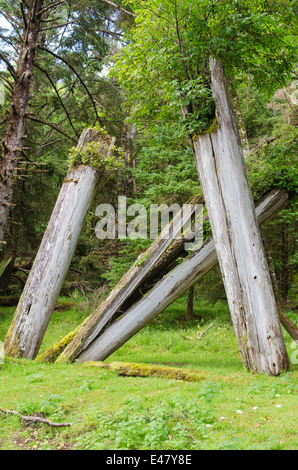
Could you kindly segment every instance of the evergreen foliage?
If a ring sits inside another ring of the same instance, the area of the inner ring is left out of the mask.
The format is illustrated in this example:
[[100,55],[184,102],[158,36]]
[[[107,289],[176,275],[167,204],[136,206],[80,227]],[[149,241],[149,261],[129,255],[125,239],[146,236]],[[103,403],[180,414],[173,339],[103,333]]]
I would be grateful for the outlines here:
[[[169,0],[159,3],[152,1],[122,2],[117,9],[108,2],[86,0],[56,4],[46,1],[35,64],[34,77],[21,159],[15,178],[14,208],[11,215],[10,231],[17,265],[32,263],[69,165],[81,161],[90,164],[94,149],[92,144],[82,156],[74,147],[83,128],[98,126],[117,138],[116,149],[109,161],[92,163],[105,170],[105,178],[86,221],[64,289],[67,294],[81,288],[88,295],[105,284],[109,290],[150,244],[150,240],[97,240],[94,230],[97,222],[94,212],[97,205],[108,202],[116,207],[119,194],[126,195],[131,203],[141,203],[149,210],[151,204],[184,204],[201,190],[187,135],[214,130],[214,105],[210,92],[208,61],[215,54],[223,62],[229,81],[232,94],[238,97],[250,148],[246,162],[254,199],[259,200],[270,188],[279,187],[289,190],[293,201],[285,212],[273,222],[275,235],[269,230],[268,235],[280,286],[287,270],[288,290],[293,297],[297,257],[295,253],[297,170],[297,116],[295,72],[296,52],[296,1],[249,0],[213,1]],[[5,90],[5,100],[0,108],[0,136],[4,134],[14,79],[13,75],[20,45],[20,37],[24,23],[25,1],[18,6],[9,0],[0,0],[1,13],[11,27],[0,30],[1,62],[0,78]],[[215,271],[196,287],[197,295],[216,300],[225,297],[220,275]],[[18,270],[9,289],[21,291],[28,273]],[[282,235],[287,228],[287,269],[284,261]],[[205,236],[210,235],[210,228],[205,223]],[[108,78],[106,71],[113,65]],[[188,111],[182,115],[181,107]]]

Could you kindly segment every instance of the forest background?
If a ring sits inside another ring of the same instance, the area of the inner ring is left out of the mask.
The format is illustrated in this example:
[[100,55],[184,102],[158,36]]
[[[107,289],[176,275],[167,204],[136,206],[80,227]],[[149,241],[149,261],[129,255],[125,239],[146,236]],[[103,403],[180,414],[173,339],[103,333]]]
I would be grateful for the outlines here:
[[[72,151],[83,129],[95,126],[106,129],[109,134],[116,137],[116,144],[125,160],[125,168],[113,175],[104,174],[94,201],[82,231],[81,237],[65,281],[57,310],[79,305],[85,316],[97,306],[152,242],[148,239],[98,240],[95,230],[98,219],[94,213],[99,204],[108,203],[117,208],[118,195],[127,196],[129,204],[140,203],[149,210],[151,204],[185,204],[192,196],[202,193],[188,139],[191,123],[185,121],[179,107],[181,97],[173,86],[175,81],[168,78],[175,64],[176,57],[166,36],[158,56],[149,46],[145,36],[134,36],[134,21],[148,25],[155,15],[166,30],[167,19],[177,4],[173,1],[161,2],[118,2],[117,6],[111,1],[85,0],[81,1],[56,1],[41,2],[42,17],[30,80],[30,92],[27,96],[28,104],[24,117],[24,131],[12,175],[13,198],[9,206],[9,219],[1,249],[0,301],[2,307],[15,306],[25,284],[57,197],[71,162]],[[227,69],[231,92],[243,142],[249,179],[255,203],[274,187],[289,191],[290,201],[286,208],[263,227],[271,252],[283,307],[295,323],[297,312],[297,124],[298,84],[295,63],[297,1],[200,2],[218,10],[226,22],[211,25],[215,32],[211,37],[212,47],[224,49],[223,55],[231,66]],[[1,70],[0,121],[1,153],[5,153],[5,138],[13,109],[13,83],[18,80],[23,84],[25,79],[17,75],[17,64],[22,51],[22,35],[28,26],[26,16],[30,8],[36,8],[38,1],[20,1],[20,6],[9,0],[0,0],[1,13],[0,48]],[[173,310],[169,318],[179,327],[203,321],[202,310],[219,306],[227,317],[226,298],[219,268],[214,268],[181,299],[178,308]],[[276,18],[280,10],[280,25],[272,24],[270,31],[275,38],[258,49],[253,35],[270,27],[271,17]],[[237,48],[241,46],[239,32],[247,29],[252,38],[247,47],[244,63],[240,63],[237,74]],[[198,93],[205,93],[205,88],[190,78],[189,89],[182,79],[185,105]],[[136,39],[143,54],[133,73],[130,58],[137,59],[138,49],[132,57],[129,47]],[[155,64],[161,65],[164,59],[164,74],[159,77],[139,73],[154,70]],[[285,40],[283,60],[275,61],[281,36]],[[196,61],[196,50],[186,50],[189,65]],[[193,2],[177,2],[191,13]],[[250,60],[251,50],[260,59],[259,63]],[[205,223],[204,238],[210,236],[210,227]],[[247,7],[255,12],[248,18]],[[195,38],[187,36],[191,47]],[[64,335],[62,316],[60,336]],[[157,84],[162,92],[156,93]]]
[[[123,148],[126,156],[126,169],[112,181],[104,177],[87,220],[62,292],[67,295],[77,289],[86,297],[104,289],[110,289],[134,262],[138,255],[150,245],[151,240],[97,240],[95,233],[96,222],[95,209],[100,203],[109,203],[117,207],[118,195],[127,196],[129,204],[140,203],[149,208],[150,204],[183,204],[201,191],[184,123],[175,100],[160,100],[159,113],[148,109],[152,104],[143,102],[141,117],[136,111],[131,117],[131,102],[139,98],[136,85],[135,94],[121,86],[115,76],[107,73],[117,58],[117,54],[130,40],[130,29],[135,17],[124,10],[113,8],[109,2],[50,2],[45,11],[35,61],[21,157],[14,172],[14,199],[6,236],[5,256],[11,257],[11,262],[0,279],[1,295],[18,295],[22,290],[68,168],[69,162],[68,156],[83,129],[98,125],[117,138],[117,145]],[[236,84],[232,89],[247,156],[246,161],[255,202],[272,188],[281,187],[294,194],[297,187],[296,147],[297,143],[297,82],[292,77],[287,83],[282,71],[265,90],[251,79],[236,76]],[[265,227],[283,300],[295,302],[295,277],[297,271],[295,197],[290,205]],[[13,74],[20,49],[20,40],[23,24],[22,9],[6,1],[0,6],[6,27],[1,29],[2,95],[0,125],[4,137],[11,101]],[[196,289],[202,297],[214,301],[225,296],[219,273],[216,268]],[[288,2],[294,8],[294,2]]]

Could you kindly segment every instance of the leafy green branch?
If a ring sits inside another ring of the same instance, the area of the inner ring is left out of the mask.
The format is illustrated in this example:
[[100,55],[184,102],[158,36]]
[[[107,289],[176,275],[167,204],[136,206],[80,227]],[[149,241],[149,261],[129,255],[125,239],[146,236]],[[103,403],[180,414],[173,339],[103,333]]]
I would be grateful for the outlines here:
[[[124,170],[126,166],[127,156],[123,149],[114,145],[108,154],[103,154],[102,149],[102,142],[91,142],[86,145],[86,147],[74,147],[69,150],[68,157],[68,162],[71,169],[80,165],[86,165],[105,173],[108,178],[114,178],[119,172]],[[103,128],[95,127],[94,129],[101,132],[103,137],[108,135],[107,131]]]

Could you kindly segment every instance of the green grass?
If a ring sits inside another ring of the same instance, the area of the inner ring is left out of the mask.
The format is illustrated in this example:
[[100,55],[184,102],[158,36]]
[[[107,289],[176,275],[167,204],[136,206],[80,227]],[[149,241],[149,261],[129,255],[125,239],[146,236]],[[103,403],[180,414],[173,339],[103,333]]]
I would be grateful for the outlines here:
[[[247,449],[286,450],[297,449],[297,365],[291,364],[291,371],[276,378],[261,374],[253,375],[244,368],[239,355],[234,333],[225,303],[217,303],[213,307],[197,303],[195,312],[200,321],[195,320],[188,325],[184,316],[186,299],[182,298],[164,312],[155,323],[144,329],[113,354],[107,361],[117,361],[164,364],[200,370],[205,372],[206,380],[198,383],[156,378],[119,377],[116,373],[76,363],[71,365],[39,364],[33,361],[6,359],[6,364],[0,368],[0,408],[12,410],[29,415],[40,413],[54,422],[72,422],[72,427],[51,428],[44,424],[27,426],[16,416],[0,413],[0,450],[13,449],[74,449],[150,449],[154,450]],[[65,312],[54,313],[42,345],[42,352],[78,325],[89,312],[81,308],[75,308]],[[0,311],[0,340],[3,340],[12,318],[14,309],[2,309]],[[289,357],[296,359],[290,336],[284,331]],[[196,340],[198,332],[203,332],[211,323],[216,323],[200,340]],[[288,312],[293,321],[296,314]]]

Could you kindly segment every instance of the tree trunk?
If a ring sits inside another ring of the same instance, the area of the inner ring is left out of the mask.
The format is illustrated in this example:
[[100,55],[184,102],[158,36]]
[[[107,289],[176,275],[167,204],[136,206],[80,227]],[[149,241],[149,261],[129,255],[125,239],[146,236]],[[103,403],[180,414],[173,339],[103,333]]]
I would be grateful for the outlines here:
[[7,237],[9,216],[12,206],[14,178],[16,170],[21,153],[23,140],[25,129],[25,122],[30,96],[30,91],[33,74],[33,68],[38,35],[40,31],[41,21],[41,12],[44,0],[30,0],[28,8],[28,12],[24,26],[21,47],[17,65],[17,69],[15,74],[10,109],[6,131],[2,144],[2,150],[3,156],[0,167],[0,254]]
[[7,254],[3,256],[1,261],[0,262],[0,295],[2,295],[6,293],[7,287],[8,282],[7,281],[11,276],[13,271],[14,263],[14,257],[11,255]]
[[[177,264],[177,257],[183,252],[186,254],[184,246],[188,235],[187,228],[191,229],[191,224],[196,205],[202,202],[202,197],[198,196],[191,199],[188,203],[191,211],[184,213],[183,208],[163,231],[146,252],[140,255],[137,261],[128,272],[124,275],[108,297],[93,314],[61,356],[61,360],[72,361],[101,333],[104,328],[124,313],[127,309],[141,298],[157,281],[163,275],[170,270],[173,266]],[[184,232],[182,237],[177,240],[175,238],[180,236],[182,227]]]
[[267,239],[264,232],[262,232],[262,238],[268,264],[270,274],[272,282],[274,292],[277,304],[280,321],[283,326],[293,339],[296,341],[298,340],[298,328],[285,314],[282,307],[282,303],[280,295],[274,267]]
[[5,272],[13,260],[13,258],[11,256],[7,255],[3,257],[0,263],[0,279]]
[[[81,165],[69,170],[60,192],[50,220],[20,300],[5,341],[5,348],[7,355],[16,357],[35,358],[37,354],[55,306],[78,241],[84,221],[96,191],[99,180],[99,172],[90,166]],[[86,146],[90,142],[96,141],[103,143],[99,153],[109,153],[111,147],[114,143],[114,139],[103,136],[92,128],[83,132],[78,144],[78,148]]]
[[243,151],[244,157],[248,157],[246,156],[248,155],[250,150],[249,146],[249,142],[245,125],[239,100],[237,93],[236,92],[233,98],[233,104],[235,112],[238,121],[238,125]]
[[194,318],[194,286],[193,286],[189,289],[187,302],[186,317],[189,321],[190,320]]
[[[180,264],[161,280],[142,298],[129,309],[118,319],[105,329],[98,333],[97,337],[93,341],[85,350],[81,349],[80,354],[70,356],[67,351],[59,358],[57,362],[73,361],[77,358],[80,362],[93,361],[102,361],[108,357],[139,331],[148,324],[159,314],[188,290],[211,269],[218,263],[214,243],[211,236],[199,249],[195,251],[181,264]],[[257,207],[257,213],[259,224],[263,223],[284,207],[288,199],[286,191],[277,190],[272,192],[263,199]],[[68,350],[73,351],[72,347]]]
[[0,295],[4,295],[7,293],[10,281],[14,271],[14,267],[15,259],[13,255],[11,256],[7,255],[9,256],[3,258],[1,263],[0,264],[0,273],[6,263],[7,260],[10,260],[6,267],[0,276]]
[[[120,304],[120,309],[117,310],[103,326],[98,335],[102,334],[104,330],[109,324],[114,322],[146,293],[161,279],[171,271],[178,265],[178,259],[184,258],[188,255],[184,248],[185,239],[181,238],[176,240],[164,253],[144,277],[137,289],[128,297],[124,304]],[[78,327],[74,333],[63,338],[38,359],[42,362],[53,362],[61,355],[60,361],[76,360],[76,350],[81,351],[81,342],[79,338],[85,337],[91,329],[92,324],[98,322],[97,311],[87,319],[89,322],[87,330],[83,330],[83,326],[86,322]],[[257,210],[259,223],[261,224],[272,217],[283,208],[287,204],[288,198],[287,193],[282,190],[274,190],[267,195],[263,200],[258,203]],[[67,349],[68,346],[81,329],[81,335],[73,341],[72,345]],[[127,275],[123,277],[123,288],[125,289],[125,284],[124,280]],[[117,285],[115,290],[114,295],[117,295]],[[113,300],[113,292],[109,296]],[[104,307],[101,305],[98,311]],[[119,284],[122,285],[122,279]],[[104,319],[102,315],[101,321]]]
[[247,176],[238,128],[232,106],[225,74],[220,62],[212,58],[210,63],[212,90],[217,109],[218,131],[199,135],[194,141],[195,158],[208,212],[216,249],[225,287],[230,310],[243,362],[249,370],[277,375],[290,366],[279,320],[278,311],[258,226]]
[[[152,290],[136,303],[116,321],[106,328],[101,335],[98,335],[90,345],[78,357],[79,362],[96,361],[103,361],[139,331],[151,322],[154,318],[168,307],[172,303],[176,300],[215,265],[217,261],[213,240],[209,239],[201,248],[198,253],[195,252],[154,286]],[[61,363],[62,356],[57,360]]]
[[280,281],[281,289],[281,298],[283,303],[285,304],[287,303],[289,287],[289,271],[288,267],[289,247],[288,224],[285,220],[282,224],[282,241],[281,254],[282,252],[281,271]]

